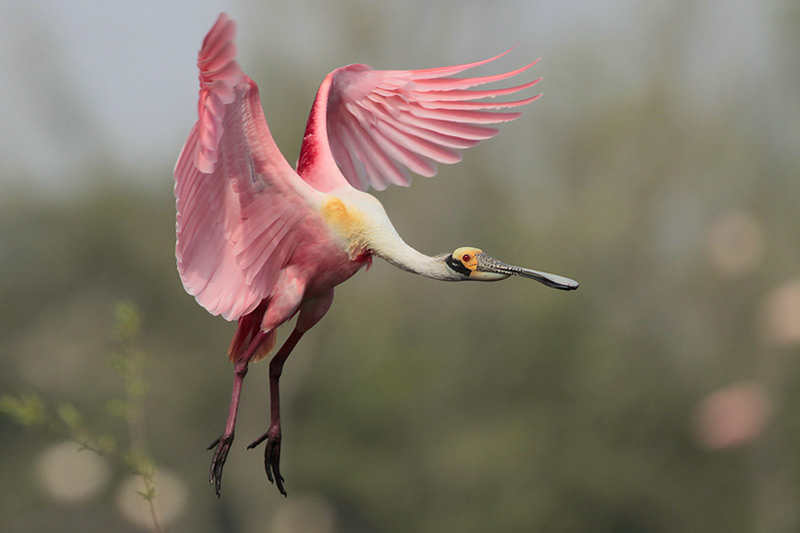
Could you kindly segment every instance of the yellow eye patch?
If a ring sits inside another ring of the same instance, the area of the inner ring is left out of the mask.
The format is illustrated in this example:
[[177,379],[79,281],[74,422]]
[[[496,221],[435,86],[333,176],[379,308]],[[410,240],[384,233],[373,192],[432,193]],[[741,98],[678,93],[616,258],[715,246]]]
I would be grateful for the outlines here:
[[474,271],[477,267],[477,254],[483,252],[480,249],[472,247],[460,247],[453,252],[452,255],[453,259],[461,263],[468,269]]

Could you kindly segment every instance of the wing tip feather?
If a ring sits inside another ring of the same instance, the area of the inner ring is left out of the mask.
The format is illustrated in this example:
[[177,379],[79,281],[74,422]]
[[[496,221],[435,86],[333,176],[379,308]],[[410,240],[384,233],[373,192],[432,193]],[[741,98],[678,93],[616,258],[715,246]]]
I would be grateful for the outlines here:
[[[329,135],[340,137],[330,141],[338,147],[333,152],[339,168],[351,185],[361,190],[369,186],[381,191],[391,184],[407,186],[411,183],[411,172],[429,178],[437,173],[436,163],[453,164],[461,160],[461,150],[497,135],[500,129],[483,126],[508,122],[518,119],[523,112],[508,110],[526,105],[540,98],[541,94],[511,100],[489,101],[494,98],[513,94],[530,88],[540,82],[542,78],[506,87],[475,90],[475,86],[499,82],[526,72],[539,62],[538,58],[508,72],[478,77],[451,78],[460,72],[492,62],[508,54],[516,48],[516,44],[501,53],[479,61],[444,67],[404,71],[398,70],[370,71],[369,77],[360,75],[359,69],[344,67],[333,72],[334,77],[348,74],[333,85],[337,91],[329,96],[329,116],[334,115],[339,119],[328,123]],[[341,152],[347,152],[352,161],[348,162]]]

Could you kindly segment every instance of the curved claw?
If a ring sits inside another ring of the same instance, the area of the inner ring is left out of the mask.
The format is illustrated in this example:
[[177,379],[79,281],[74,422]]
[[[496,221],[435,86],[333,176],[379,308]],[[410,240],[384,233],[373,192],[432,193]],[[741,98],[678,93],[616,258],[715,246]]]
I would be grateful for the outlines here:
[[214,485],[215,492],[218,498],[221,496],[221,483],[223,468],[227,458],[233,439],[233,435],[227,436],[223,435],[210,444],[207,449],[210,450],[216,447],[210,466],[209,479],[209,483]]
[[270,430],[246,447],[249,449],[253,449],[265,440],[267,441],[265,448],[264,463],[266,474],[269,482],[275,484],[281,494],[286,498],[287,494],[283,485],[284,479],[280,472],[279,466],[280,458],[281,435],[280,430],[276,431]]

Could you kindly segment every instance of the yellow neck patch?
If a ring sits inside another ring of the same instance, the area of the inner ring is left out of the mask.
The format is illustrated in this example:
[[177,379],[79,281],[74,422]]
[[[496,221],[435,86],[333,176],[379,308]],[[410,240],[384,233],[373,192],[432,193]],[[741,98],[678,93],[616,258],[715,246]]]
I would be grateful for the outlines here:
[[348,208],[342,200],[336,197],[332,196],[323,203],[321,213],[323,218],[328,225],[347,242],[348,250],[351,256],[355,256],[362,252],[366,245],[364,234],[364,230],[366,226],[366,219],[363,213],[359,210],[355,208]]

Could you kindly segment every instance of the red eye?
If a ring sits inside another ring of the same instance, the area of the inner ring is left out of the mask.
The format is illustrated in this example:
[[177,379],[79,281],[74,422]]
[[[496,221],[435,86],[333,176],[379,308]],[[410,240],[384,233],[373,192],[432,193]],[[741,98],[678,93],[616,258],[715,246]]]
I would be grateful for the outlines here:
[[471,258],[472,257],[468,254],[464,254],[462,257],[462,261],[465,262],[469,262]]

